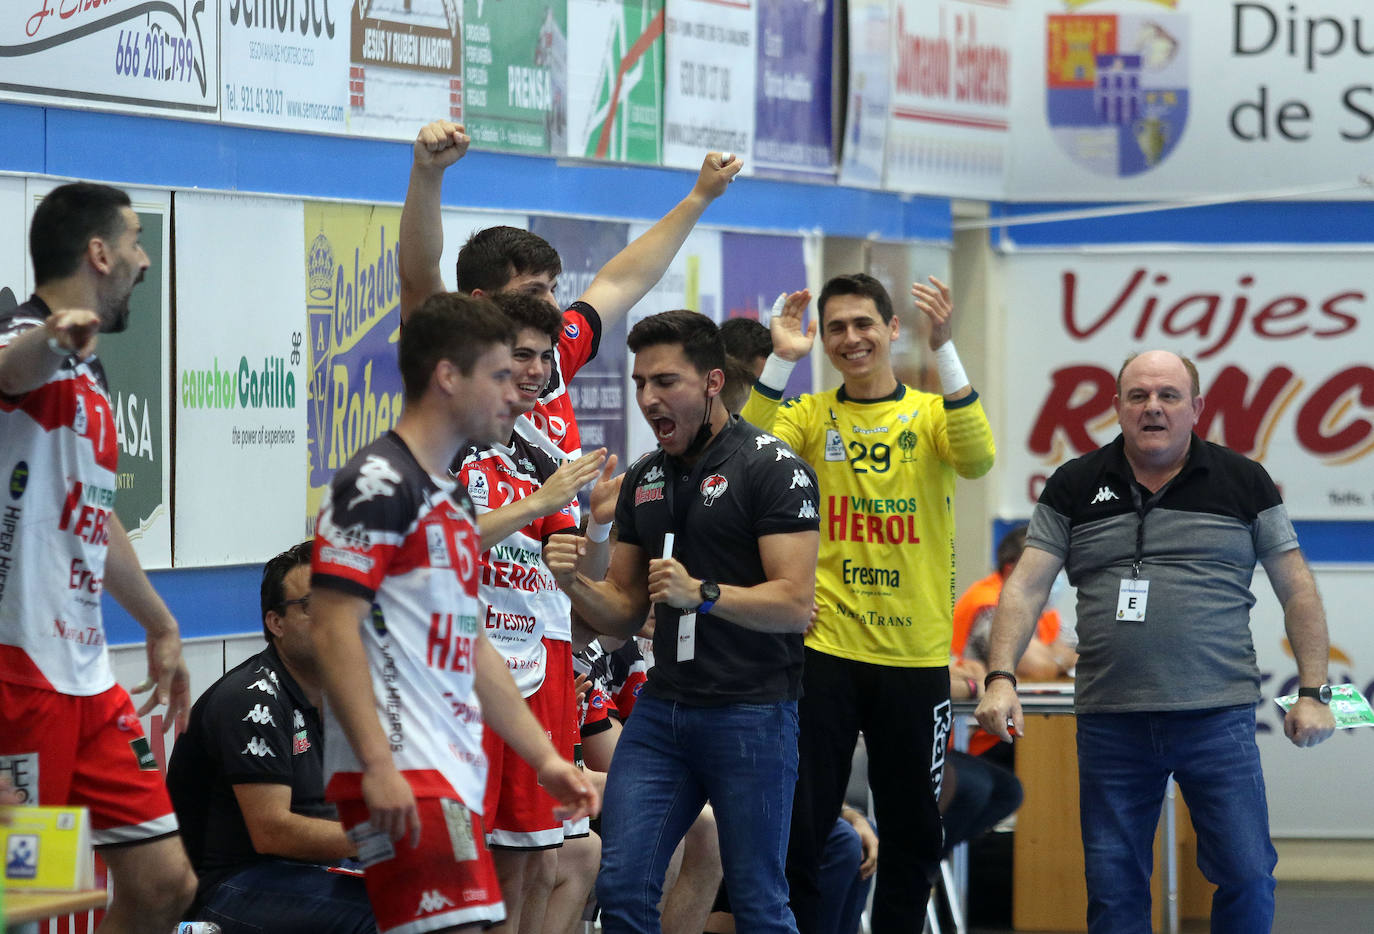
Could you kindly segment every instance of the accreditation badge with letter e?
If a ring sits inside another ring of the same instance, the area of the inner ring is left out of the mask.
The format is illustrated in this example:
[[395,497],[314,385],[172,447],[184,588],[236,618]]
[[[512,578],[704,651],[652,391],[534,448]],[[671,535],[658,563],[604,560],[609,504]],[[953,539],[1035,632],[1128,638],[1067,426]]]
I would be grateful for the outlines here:
[[1141,622],[1145,621],[1149,584],[1147,580],[1128,578],[1121,581],[1116,620],[1121,621]]

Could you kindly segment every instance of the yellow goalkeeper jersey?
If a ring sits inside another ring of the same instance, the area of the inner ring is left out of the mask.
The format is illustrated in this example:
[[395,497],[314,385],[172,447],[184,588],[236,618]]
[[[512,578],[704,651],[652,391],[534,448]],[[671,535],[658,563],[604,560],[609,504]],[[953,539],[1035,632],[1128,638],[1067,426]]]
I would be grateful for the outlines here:
[[821,509],[821,541],[817,575],[818,621],[805,640],[809,647],[828,654],[869,663],[902,667],[937,667],[949,664],[954,599],[954,478],[983,476],[993,465],[995,448],[990,426],[976,394],[949,404],[942,397],[900,384],[893,394],[877,400],[852,400],[840,389],[781,401],[757,384],[742,414],[745,419],[780,438],[812,465],[818,477]]

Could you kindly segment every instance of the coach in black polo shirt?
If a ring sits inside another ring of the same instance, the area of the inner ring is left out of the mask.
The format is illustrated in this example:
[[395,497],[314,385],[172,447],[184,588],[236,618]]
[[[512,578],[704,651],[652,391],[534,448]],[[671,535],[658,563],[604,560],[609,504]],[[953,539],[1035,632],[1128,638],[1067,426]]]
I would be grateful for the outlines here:
[[189,918],[218,922],[224,933],[318,931],[375,934],[376,926],[361,878],[329,871],[325,866],[351,855],[354,849],[323,794],[323,744],[318,706],[319,698],[309,620],[311,542],[305,542],[266,563],[260,595],[267,649],[238,665],[205,691],[192,710],[188,729],[176,742],[169,764],[167,781],[188,854],[201,883]]
[[984,728],[1008,740],[1008,723],[1024,727],[1011,669],[1030,636],[1056,573],[1066,565],[1070,583],[1078,587],[1076,701],[1081,820],[1089,901],[1088,930],[1102,934],[1147,934],[1151,929],[1150,883],[1151,850],[1167,779],[1172,773],[1185,796],[1197,834],[1199,868],[1217,887],[1211,910],[1212,931],[1259,932],[1272,928],[1275,854],[1268,832],[1268,812],[1255,737],[1254,705],[1260,701],[1259,676],[1249,626],[1254,566],[1261,562],[1284,610],[1286,631],[1297,662],[1302,696],[1285,717],[1285,734],[1298,746],[1316,745],[1334,731],[1327,678],[1328,636],[1320,598],[1277,489],[1262,466],[1192,433],[1203,404],[1194,365],[1173,353],[1153,351],[1129,358],[1118,375],[1115,405],[1123,434],[1111,444],[1067,463],[1050,478],[1032,517],[1025,552],[1004,586],[993,622],[986,693],[976,713]]
[[643,319],[629,333],[637,401],[660,447],[637,461],[624,477],[616,512],[618,539],[605,582],[574,574],[577,541],[555,536],[544,555],[579,614],[598,630],[625,638],[638,630],[652,602],[655,611],[654,668],[620,740],[609,773],[602,818],[603,852],[596,893],[607,933],[659,931],[657,904],[670,855],[708,799],[716,812],[725,880],[731,892],[749,893],[734,908],[740,930],[795,933],[783,869],[797,761],[797,712],[802,662],[802,634],[811,615],[819,531],[815,475],[785,444],[728,414],[718,397],[723,382],[724,348],[714,322],[697,313],[674,310]]

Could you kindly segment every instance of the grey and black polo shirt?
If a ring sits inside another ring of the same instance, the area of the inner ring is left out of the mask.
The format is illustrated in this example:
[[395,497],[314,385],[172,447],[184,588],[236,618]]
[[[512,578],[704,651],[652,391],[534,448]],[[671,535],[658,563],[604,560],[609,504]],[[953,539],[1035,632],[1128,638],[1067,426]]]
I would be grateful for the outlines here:
[[[626,473],[617,504],[616,519],[619,542],[642,547],[650,558],[661,558],[665,533],[675,532],[674,556],[698,579],[746,587],[761,584],[767,579],[757,543],[765,535],[819,530],[816,474],[787,444],[735,417],[715,436],[695,464],[690,466],[658,449],[639,459]],[[803,650],[801,633],[769,633],[752,630],[709,614],[697,616],[694,659],[682,664],[675,659],[680,611],[663,604],[655,604],[654,666],[649,672],[645,695],[701,706],[795,700],[800,696]]]
[[[1123,438],[1061,466],[1047,482],[1028,528],[1027,544],[1064,559],[1070,583],[1077,588],[1079,659],[1076,672],[1076,710],[1085,713],[1210,709],[1258,702],[1259,678],[1248,617],[1255,600],[1250,588],[1256,562],[1299,546],[1277,487],[1260,464],[1194,435],[1184,469],[1155,495],[1137,483],[1125,455]],[[1142,622],[1117,621],[1121,580],[1130,578],[1139,549],[1140,579],[1149,581],[1146,617]]]

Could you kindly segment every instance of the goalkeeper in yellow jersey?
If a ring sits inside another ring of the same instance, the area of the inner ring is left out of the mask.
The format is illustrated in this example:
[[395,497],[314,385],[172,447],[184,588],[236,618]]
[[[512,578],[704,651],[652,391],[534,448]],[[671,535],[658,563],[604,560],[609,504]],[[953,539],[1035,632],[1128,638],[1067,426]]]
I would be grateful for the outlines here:
[[882,842],[872,918],[874,934],[908,930],[922,917],[943,844],[937,804],[951,716],[948,671],[952,625],[955,477],[980,478],[994,464],[995,448],[988,421],[950,340],[953,311],[949,288],[935,278],[912,285],[913,306],[927,317],[944,396],[923,392],[897,380],[890,355],[901,326],[885,287],[867,274],[834,277],[823,287],[817,305],[823,350],[844,379],[841,389],[780,401],[792,365],[810,352],[818,326],[801,327],[809,292],[790,293],[771,326],[774,349],[742,415],[787,443],[814,468],[819,480],[821,535],[816,594],[818,619],[806,638],[798,770],[787,869],[793,910],[802,934],[814,931],[820,910],[819,856],[843,802],[856,735],[863,731],[869,754],[869,776]]

